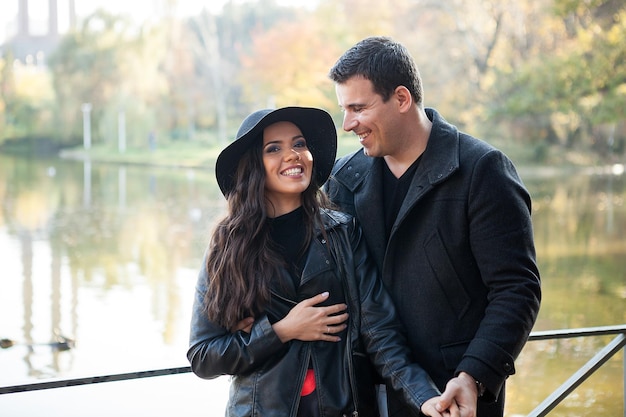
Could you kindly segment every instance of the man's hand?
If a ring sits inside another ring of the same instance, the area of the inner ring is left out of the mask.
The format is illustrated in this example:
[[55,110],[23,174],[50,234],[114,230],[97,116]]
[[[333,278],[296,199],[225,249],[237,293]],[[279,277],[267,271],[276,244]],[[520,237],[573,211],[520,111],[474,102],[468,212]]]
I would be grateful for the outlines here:
[[441,401],[441,397],[433,397],[424,403],[421,408],[421,413],[427,416],[436,417],[461,417],[460,411],[458,405],[453,398],[448,406],[448,407],[440,411],[438,407]]
[[457,377],[451,379],[447,384],[444,393],[439,397],[435,408],[440,412],[449,409],[454,402],[458,407],[460,417],[476,417],[477,399],[478,394],[475,379],[470,375],[462,371]]

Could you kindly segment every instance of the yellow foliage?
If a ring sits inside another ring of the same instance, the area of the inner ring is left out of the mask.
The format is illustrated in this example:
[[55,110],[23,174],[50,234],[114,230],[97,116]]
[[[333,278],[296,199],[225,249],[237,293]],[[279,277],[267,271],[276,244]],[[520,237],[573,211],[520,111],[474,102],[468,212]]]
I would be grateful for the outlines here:
[[327,77],[327,72],[340,52],[322,38],[323,32],[313,20],[305,19],[299,21],[285,22],[268,31],[257,34],[254,38],[252,55],[242,55],[241,60],[243,68],[241,77],[242,85],[248,101],[264,107],[268,101],[273,101],[276,106],[293,105],[304,105],[327,107],[336,105],[325,96],[323,92],[332,90],[332,84]]
[[29,101],[36,102],[44,102],[52,100],[54,96],[51,77],[49,71],[40,68],[32,65],[16,65],[15,74],[15,92],[17,96]]

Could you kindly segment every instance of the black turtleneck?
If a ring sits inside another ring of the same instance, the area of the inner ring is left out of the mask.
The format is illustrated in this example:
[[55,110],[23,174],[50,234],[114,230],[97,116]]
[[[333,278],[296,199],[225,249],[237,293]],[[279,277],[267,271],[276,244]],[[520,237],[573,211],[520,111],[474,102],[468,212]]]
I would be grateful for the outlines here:
[[305,237],[304,215],[302,205],[293,211],[275,218],[269,218],[268,221],[270,228],[270,237],[275,244],[278,251],[283,258],[289,270],[296,287],[300,285],[300,277],[304,264],[304,257],[300,256],[304,247],[309,243],[304,241]]

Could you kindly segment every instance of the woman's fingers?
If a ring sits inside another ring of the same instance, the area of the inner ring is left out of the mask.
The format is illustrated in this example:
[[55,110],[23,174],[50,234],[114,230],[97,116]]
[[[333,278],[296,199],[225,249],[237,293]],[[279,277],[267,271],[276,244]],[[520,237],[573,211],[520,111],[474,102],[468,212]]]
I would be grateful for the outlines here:
[[305,341],[310,341],[319,340],[336,342],[342,340],[336,334],[345,330],[347,326],[346,321],[348,320],[347,305],[343,303],[340,303],[328,306],[317,306],[321,303],[328,299],[329,293],[325,292],[304,300],[303,300],[292,309],[286,317],[273,325],[274,330],[283,342],[294,339]]
[[344,323],[337,325],[330,325],[326,326],[326,328],[324,332],[326,334],[332,335],[341,332],[347,328],[347,325]]

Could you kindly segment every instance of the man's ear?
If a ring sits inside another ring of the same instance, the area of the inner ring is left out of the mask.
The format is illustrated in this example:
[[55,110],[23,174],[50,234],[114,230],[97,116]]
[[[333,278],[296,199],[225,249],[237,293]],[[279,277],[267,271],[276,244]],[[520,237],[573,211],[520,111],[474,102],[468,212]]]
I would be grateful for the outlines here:
[[401,85],[396,88],[394,92],[394,97],[397,102],[398,106],[398,110],[401,112],[405,112],[409,110],[412,106],[413,102],[413,98],[410,92],[406,87]]

